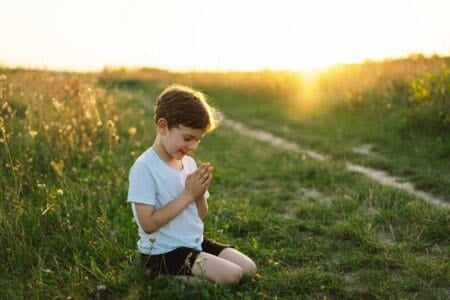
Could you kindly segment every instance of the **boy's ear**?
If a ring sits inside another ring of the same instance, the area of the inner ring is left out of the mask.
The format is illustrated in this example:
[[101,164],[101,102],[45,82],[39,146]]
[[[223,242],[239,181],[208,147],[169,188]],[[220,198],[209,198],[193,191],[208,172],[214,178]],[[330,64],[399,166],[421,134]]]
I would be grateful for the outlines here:
[[164,118],[159,118],[156,123],[157,131],[158,133],[163,134],[167,132],[168,128],[168,123],[166,119]]

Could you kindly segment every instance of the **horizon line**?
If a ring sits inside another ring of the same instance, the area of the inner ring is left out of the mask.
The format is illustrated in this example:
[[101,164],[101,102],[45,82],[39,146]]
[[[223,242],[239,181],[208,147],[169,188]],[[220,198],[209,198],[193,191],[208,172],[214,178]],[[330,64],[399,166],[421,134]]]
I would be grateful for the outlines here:
[[368,63],[381,63],[390,61],[414,59],[422,58],[420,59],[443,58],[450,57],[450,50],[447,53],[439,52],[430,53],[414,52],[404,55],[394,56],[389,56],[381,58],[366,58],[356,61],[338,62],[327,65],[315,67],[293,68],[276,68],[268,67],[241,69],[235,68],[198,68],[194,67],[190,68],[174,68],[155,65],[123,65],[105,64],[99,67],[74,67],[52,66],[37,64],[26,64],[24,63],[10,64],[0,61],[0,69],[15,69],[34,70],[75,73],[97,73],[109,70],[113,71],[120,70],[144,70],[144,69],[174,73],[247,73],[270,72],[292,72],[296,73],[300,72],[315,72],[330,69],[341,66],[360,65]]

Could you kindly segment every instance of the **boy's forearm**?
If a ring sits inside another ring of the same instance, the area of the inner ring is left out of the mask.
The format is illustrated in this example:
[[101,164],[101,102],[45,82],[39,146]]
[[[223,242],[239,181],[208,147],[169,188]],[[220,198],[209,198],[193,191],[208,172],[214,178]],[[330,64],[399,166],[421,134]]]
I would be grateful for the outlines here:
[[206,199],[203,195],[201,198],[196,200],[196,204],[198,212],[198,217],[199,215],[200,219],[204,219],[206,217],[208,210],[208,204]]
[[151,217],[152,221],[151,232],[157,231],[160,228],[168,223],[181,213],[192,201],[192,196],[186,193],[182,193],[181,195],[176,198],[168,204],[160,209],[154,212]]

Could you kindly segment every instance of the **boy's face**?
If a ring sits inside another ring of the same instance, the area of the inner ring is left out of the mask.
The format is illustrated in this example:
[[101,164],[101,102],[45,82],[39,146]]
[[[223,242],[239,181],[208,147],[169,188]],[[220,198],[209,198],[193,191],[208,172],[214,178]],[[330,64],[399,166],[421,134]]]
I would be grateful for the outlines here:
[[175,159],[180,160],[186,155],[196,149],[201,139],[205,135],[205,131],[201,129],[196,129],[188,127],[181,125],[177,126],[179,127],[174,127],[169,130],[167,126],[158,132],[161,134],[162,140],[163,145],[165,150],[170,157]]

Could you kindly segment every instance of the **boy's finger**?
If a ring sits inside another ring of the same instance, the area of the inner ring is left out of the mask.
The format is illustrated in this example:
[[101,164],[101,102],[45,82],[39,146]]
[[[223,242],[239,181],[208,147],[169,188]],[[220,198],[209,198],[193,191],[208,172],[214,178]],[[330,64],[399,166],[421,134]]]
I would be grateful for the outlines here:
[[210,176],[205,182],[204,184],[208,186],[211,182],[212,178],[212,176]]
[[210,176],[210,174],[205,173],[202,177],[202,181],[206,181]]
[[202,176],[205,172],[206,174],[206,170],[203,168],[198,168],[191,174],[194,174],[198,176]]
[[202,178],[202,183],[204,183],[208,181],[212,176],[213,175],[209,174],[208,175]]

